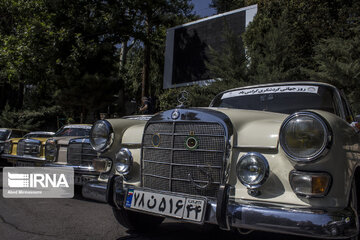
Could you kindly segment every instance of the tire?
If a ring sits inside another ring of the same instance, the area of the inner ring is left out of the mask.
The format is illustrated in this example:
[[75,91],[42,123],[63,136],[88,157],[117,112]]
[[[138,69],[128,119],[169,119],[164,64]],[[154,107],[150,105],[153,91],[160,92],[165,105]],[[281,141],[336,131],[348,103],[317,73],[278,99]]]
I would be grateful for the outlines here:
[[163,217],[151,216],[151,215],[135,212],[122,209],[113,208],[113,212],[116,219],[121,225],[130,230],[141,232],[147,232],[152,230],[162,223],[164,219]]
[[[354,179],[351,187],[351,191],[349,205],[355,211],[359,214],[360,206],[359,208],[360,201],[359,203],[360,199],[358,197],[358,192],[357,185],[355,180]],[[351,238],[349,239],[353,240],[359,240],[359,235],[358,235]]]

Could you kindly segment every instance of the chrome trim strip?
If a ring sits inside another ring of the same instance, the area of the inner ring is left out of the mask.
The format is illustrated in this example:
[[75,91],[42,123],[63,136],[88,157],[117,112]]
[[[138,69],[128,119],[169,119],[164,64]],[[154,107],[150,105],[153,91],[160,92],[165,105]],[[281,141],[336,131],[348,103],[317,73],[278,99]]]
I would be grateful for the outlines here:
[[210,168],[222,169],[222,166],[213,166],[203,165],[187,164],[172,163],[166,162],[159,162],[151,160],[145,160],[145,159],[142,161],[146,162],[159,164],[168,165],[178,166],[195,167],[201,167],[208,168],[212,169]]
[[79,173],[83,172],[81,173],[89,174],[93,173],[94,174],[98,174],[98,172],[94,170],[95,169],[91,166],[87,167],[83,166],[79,166],[66,164],[64,164],[48,163],[44,165],[46,166],[44,167],[63,167],[74,168],[74,171]]
[[[189,151],[188,149],[174,148],[169,148],[153,147],[143,147],[143,149],[157,149],[164,150],[181,151]],[[223,153],[224,151],[217,150],[213,150],[199,149],[194,149],[190,151],[197,152],[214,152]]]
[[[173,133],[175,134],[167,133],[160,133],[161,135],[174,136],[187,136],[190,134],[182,133]],[[207,134],[196,134],[196,136],[202,136],[217,137],[224,137],[224,135],[217,135],[213,134],[215,135]],[[146,133],[148,134],[143,134],[145,135],[152,136],[152,134]]]
[[36,157],[24,155],[21,156],[17,155],[6,154],[2,154],[1,157],[4,158],[8,159],[23,160],[29,160],[27,161],[31,160],[40,161],[45,161],[45,158]]

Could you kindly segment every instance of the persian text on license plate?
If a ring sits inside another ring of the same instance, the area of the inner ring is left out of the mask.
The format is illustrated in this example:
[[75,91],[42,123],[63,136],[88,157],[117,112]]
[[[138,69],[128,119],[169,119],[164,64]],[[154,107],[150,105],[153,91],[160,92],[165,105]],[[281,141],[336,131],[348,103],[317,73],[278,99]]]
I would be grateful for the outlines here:
[[164,194],[150,192],[134,189],[129,189],[126,200],[125,207],[163,215],[192,221],[201,222],[203,221],[205,211],[206,203],[205,199],[198,199],[186,197],[182,197]]

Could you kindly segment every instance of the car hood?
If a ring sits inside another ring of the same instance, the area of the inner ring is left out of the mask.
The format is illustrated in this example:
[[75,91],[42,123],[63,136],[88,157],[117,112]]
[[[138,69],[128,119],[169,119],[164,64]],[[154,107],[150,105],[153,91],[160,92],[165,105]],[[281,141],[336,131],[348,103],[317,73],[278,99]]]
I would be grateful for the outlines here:
[[30,138],[33,139],[38,140],[42,143],[40,144],[45,144],[48,139],[51,139],[49,138]]
[[230,119],[233,126],[233,147],[250,148],[266,148],[273,149],[277,148],[279,140],[279,134],[281,126],[283,122],[289,115],[285,114],[276,113],[263,111],[243,110],[238,109],[216,108],[210,108],[210,109],[221,112],[227,115]]
[[276,149],[278,146],[280,129],[283,121],[290,115],[271,112],[223,108],[187,108],[183,109],[175,109],[163,112],[153,117],[150,121],[172,121],[172,113],[179,112],[179,118],[183,121],[216,121],[222,119],[225,124],[229,126],[229,135],[231,139],[233,147],[244,148],[257,148]]
[[57,144],[62,145],[68,145],[71,139],[83,138],[87,138],[85,136],[81,137],[82,136],[69,136],[65,137],[56,137],[50,138],[56,140],[57,142]]
[[10,138],[12,139],[8,139],[14,144],[15,143],[16,145],[19,141],[20,140],[24,138]]

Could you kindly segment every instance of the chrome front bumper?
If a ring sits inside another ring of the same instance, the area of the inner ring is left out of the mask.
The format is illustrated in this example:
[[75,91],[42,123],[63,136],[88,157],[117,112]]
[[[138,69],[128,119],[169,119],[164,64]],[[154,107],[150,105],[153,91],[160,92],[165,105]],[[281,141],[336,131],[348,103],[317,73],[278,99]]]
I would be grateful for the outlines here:
[[99,172],[95,171],[93,167],[91,166],[88,167],[75,165],[63,164],[51,163],[47,163],[46,162],[45,167],[66,167],[73,168],[75,173],[81,174],[92,175],[99,175]]
[[12,160],[30,161],[38,161],[45,162],[45,156],[44,158],[38,157],[29,156],[25,155],[23,156],[7,154],[1,154],[1,157],[5,159]]
[[65,164],[47,163],[43,166],[48,167],[58,167],[73,168],[74,170],[75,177],[74,182],[75,185],[84,186],[87,182],[96,180],[100,174],[99,172],[95,171],[93,167],[91,166],[88,167],[82,166],[73,165]]
[[[232,228],[240,228],[265,231],[272,232],[325,239],[342,239],[354,236],[358,233],[358,216],[351,208],[326,210],[314,209],[308,209],[293,207],[281,207],[268,203],[246,202],[241,200],[237,201],[229,199],[228,193],[229,188],[223,185],[220,189],[219,194],[216,200],[208,200],[207,211],[205,215],[205,222],[218,225],[220,228],[228,230]],[[101,193],[106,195],[107,202],[114,207],[123,208],[127,191],[123,184],[121,177],[115,177],[109,180],[107,189],[101,188]],[[97,183],[93,183],[91,189],[100,189]]]

